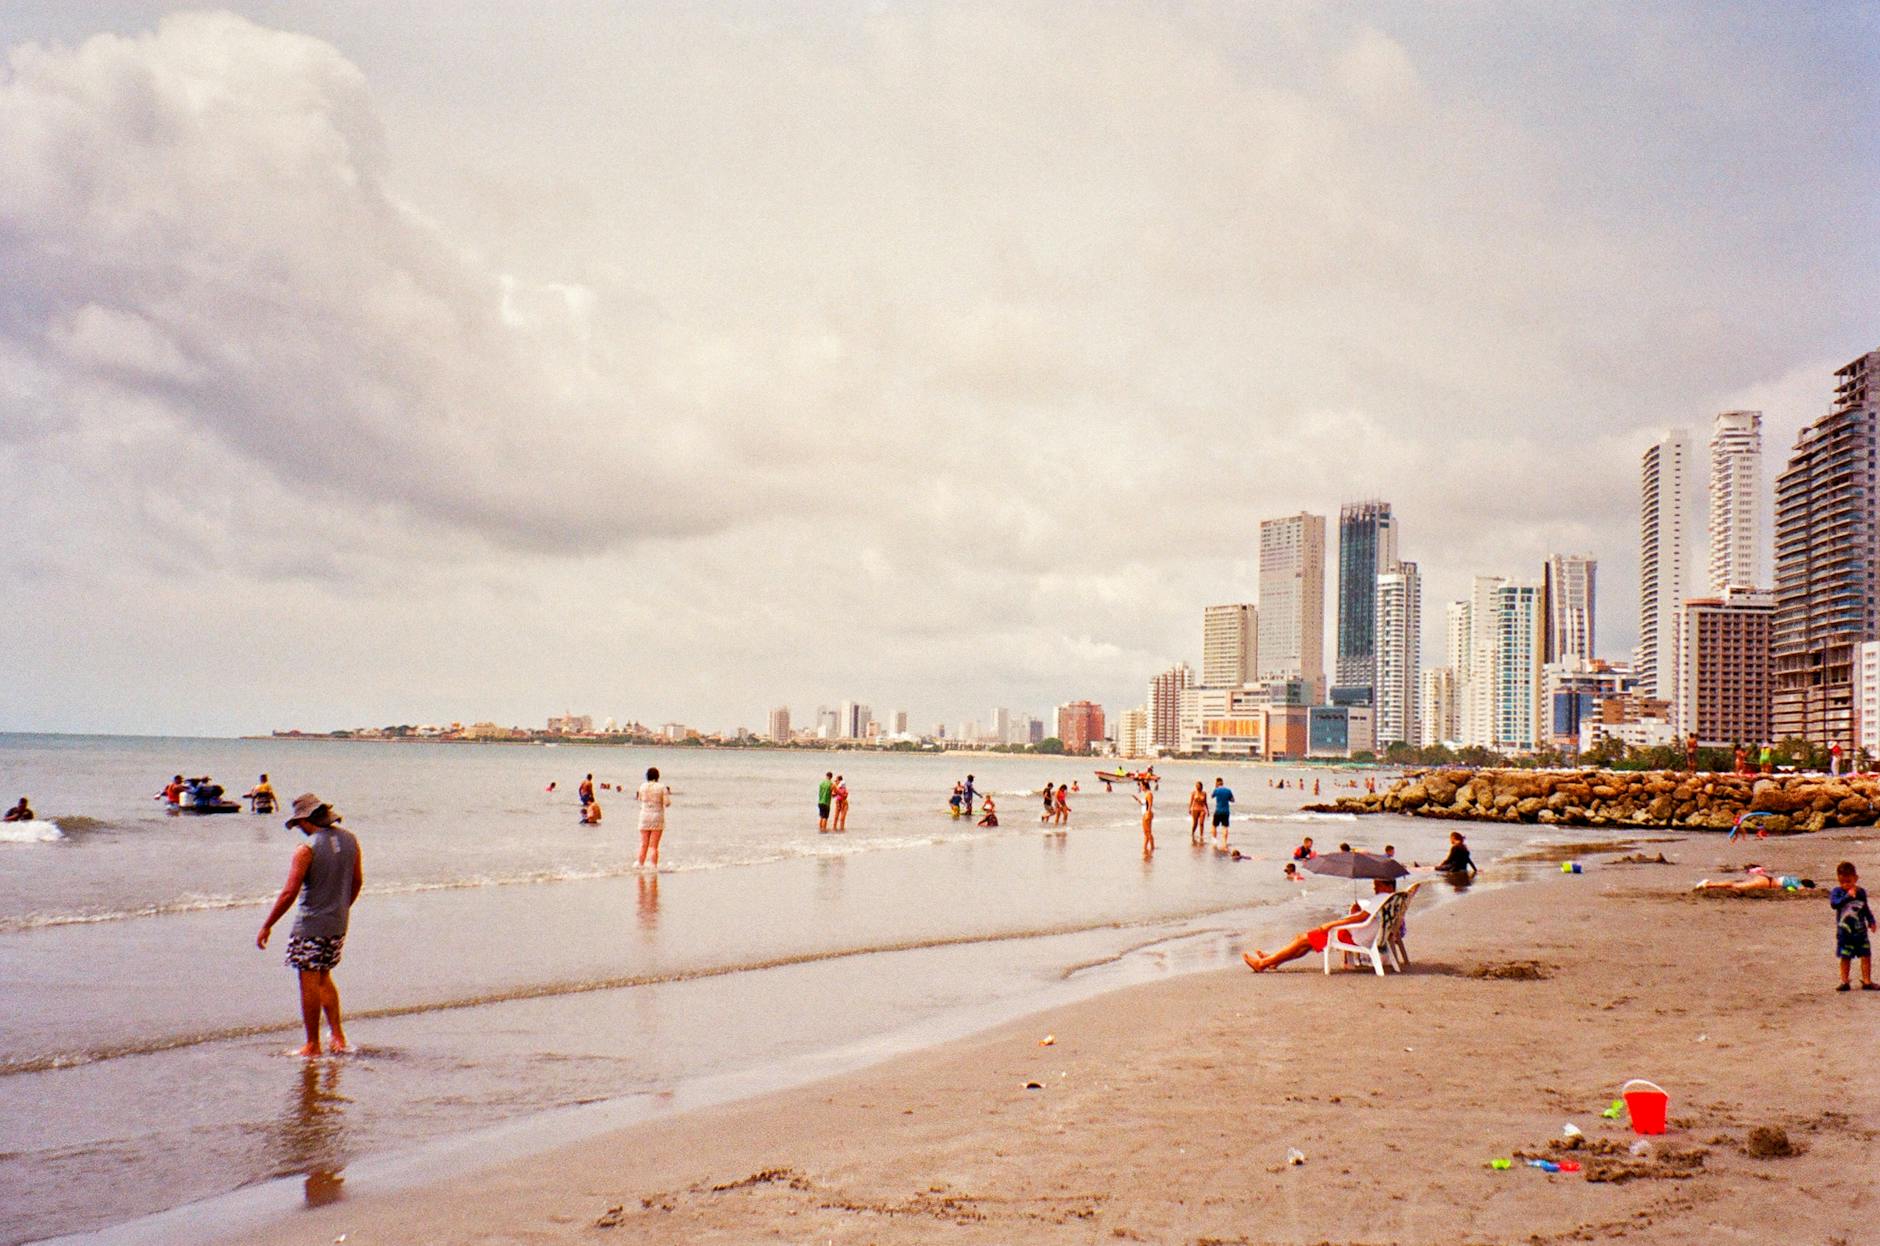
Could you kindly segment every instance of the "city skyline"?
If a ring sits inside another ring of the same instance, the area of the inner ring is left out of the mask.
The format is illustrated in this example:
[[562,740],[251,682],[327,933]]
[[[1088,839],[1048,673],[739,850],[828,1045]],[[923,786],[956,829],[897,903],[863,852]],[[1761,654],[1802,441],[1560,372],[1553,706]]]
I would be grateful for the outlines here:
[[[0,729],[224,733],[435,718],[535,721],[568,705],[643,721],[761,725],[766,708],[860,697],[955,721],[1001,703],[1042,714],[1071,697],[1131,706],[1152,673],[1195,658],[1193,607],[1256,599],[1258,523],[1387,496],[1415,539],[1426,631],[1480,572],[1531,578],[1549,554],[1585,550],[1602,562],[1600,647],[1623,655],[1636,639],[1636,461],[1649,430],[1760,410],[1769,465],[1822,410],[1820,378],[1874,344],[1866,204],[1880,161],[1864,138],[1875,92],[1844,6],[1665,6],[1648,22],[1557,12],[1082,6],[568,12],[550,24],[502,7],[232,4],[230,14],[81,0],[0,10],[0,254],[11,296],[0,312],[0,459],[13,486],[0,573]],[[491,89],[486,49],[506,49],[502,89]],[[1530,72],[1534,45],[1556,50],[1545,82]],[[1321,658],[1336,654],[1336,609],[1325,610]]]

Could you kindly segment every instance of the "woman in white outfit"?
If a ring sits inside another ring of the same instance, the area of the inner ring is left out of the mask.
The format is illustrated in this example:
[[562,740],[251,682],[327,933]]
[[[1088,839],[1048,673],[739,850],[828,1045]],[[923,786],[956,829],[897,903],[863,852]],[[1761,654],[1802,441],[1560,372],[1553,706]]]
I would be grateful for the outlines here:
[[659,781],[659,770],[654,766],[646,771],[646,781],[638,789],[640,844],[637,866],[644,867],[650,862],[656,869],[658,864],[660,840],[664,830],[665,812],[671,801],[671,789]]

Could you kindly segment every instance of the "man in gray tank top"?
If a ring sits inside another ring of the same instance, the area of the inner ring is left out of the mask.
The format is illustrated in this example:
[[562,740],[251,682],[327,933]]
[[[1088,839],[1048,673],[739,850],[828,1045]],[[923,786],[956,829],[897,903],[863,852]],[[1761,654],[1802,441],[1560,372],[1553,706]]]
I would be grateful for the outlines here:
[[266,949],[271,930],[299,897],[299,910],[290,934],[285,962],[298,971],[302,1014],[307,1042],[296,1054],[320,1056],[320,1016],[325,1012],[334,1054],[351,1050],[343,1031],[339,998],[331,972],[340,960],[351,908],[363,885],[362,860],[357,838],[339,824],[339,815],[312,793],[296,797],[286,827],[299,830],[308,840],[295,849],[286,882],[258,935],[257,947]]

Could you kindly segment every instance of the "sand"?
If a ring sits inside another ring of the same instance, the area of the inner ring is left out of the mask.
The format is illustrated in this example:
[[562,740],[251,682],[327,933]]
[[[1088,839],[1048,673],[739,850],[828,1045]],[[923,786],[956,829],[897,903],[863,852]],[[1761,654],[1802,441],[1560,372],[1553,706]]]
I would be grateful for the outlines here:
[[[1584,857],[1586,871],[1410,914],[1411,973],[1380,979],[1367,971],[1322,976],[1316,956],[1271,973],[1211,972],[1124,990],[831,1082],[663,1120],[428,1188],[360,1195],[298,1214],[253,1238],[268,1243],[609,1243],[1249,1243],[1856,1242],[1868,1239],[1879,1186],[1871,1175],[1880,1099],[1871,1061],[1880,993],[1834,993],[1833,922],[1824,898],[1773,902],[1691,895],[1690,883],[1751,860],[1827,882],[1838,858],[1868,859],[1870,880],[1880,881],[1880,834],[1854,829],[1743,846],[1704,836],[1662,847],[1673,864],[1615,864],[1616,853]],[[1647,1162],[1630,1158],[1631,1129],[1600,1116],[1627,1077],[1649,1077],[1670,1091],[1672,1126]],[[1580,1174],[1490,1170],[1488,1160],[1523,1153],[1581,1159]],[[1570,1121],[1587,1135],[1579,1152],[1549,1149]]]

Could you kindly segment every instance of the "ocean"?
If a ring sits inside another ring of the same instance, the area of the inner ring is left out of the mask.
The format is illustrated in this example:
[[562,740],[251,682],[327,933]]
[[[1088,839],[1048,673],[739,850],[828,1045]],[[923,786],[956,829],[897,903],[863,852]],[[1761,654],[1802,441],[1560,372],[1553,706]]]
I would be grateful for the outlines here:
[[[1388,838],[1405,860],[1438,858],[1448,823],[1298,813],[1316,777],[1329,800],[1360,771],[1164,763],[1155,857],[1144,860],[1133,798],[1101,790],[1092,759],[634,748],[0,735],[0,797],[28,795],[44,824],[0,838],[0,1241],[13,1242],[120,1227],[123,1240],[162,1240],[346,1193],[712,1100],[820,1076],[1064,1001],[1155,976],[1237,963],[1243,946],[1344,910],[1355,888],[1334,879],[1284,882],[1280,865],[1301,836],[1377,849]],[[263,952],[253,939],[301,838],[276,816],[173,817],[154,796],[173,773],[213,775],[233,795],[267,771],[284,801],[310,789],[339,809],[361,843],[366,877],[337,977],[356,1055],[305,1062],[284,1053],[301,1041],[294,976],[282,961],[291,914]],[[1233,842],[1250,860],[1189,843],[1186,790],[1220,774],[1237,793]],[[675,792],[658,873],[634,870],[638,825],[629,793],[653,764]],[[817,834],[814,789],[826,768],[845,773],[854,796],[847,834]],[[982,830],[947,813],[951,783],[969,773],[998,800],[1003,826]],[[1034,794],[1045,782],[1080,782],[1067,834],[1042,834]],[[1479,861],[1540,842],[1534,826],[1470,828]],[[578,822],[575,785],[591,771],[608,817],[596,828]]]

